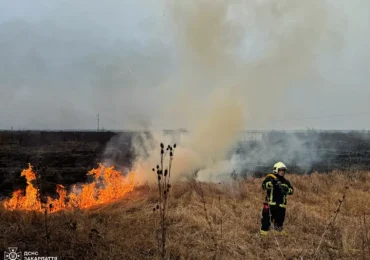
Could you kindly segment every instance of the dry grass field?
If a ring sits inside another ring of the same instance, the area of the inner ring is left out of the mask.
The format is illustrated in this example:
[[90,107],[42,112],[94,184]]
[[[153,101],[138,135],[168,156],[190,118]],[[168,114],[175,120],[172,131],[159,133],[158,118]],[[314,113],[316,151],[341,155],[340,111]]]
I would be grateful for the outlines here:
[[[291,173],[286,175],[295,188],[295,193],[289,197],[285,225],[288,235],[275,235],[272,231],[268,237],[259,236],[260,218],[264,194],[261,189],[262,178],[253,178],[222,183],[200,183],[191,179],[185,182],[173,183],[170,192],[168,214],[167,239],[167,259],[370,259],[370,172],[334,172],[327,174],[296,175]],[[158,212],[153,210],[158,200],[158,186],[146,184],[136,187],[121,200],[86,210],[67,210],[49,214],[42,213],[6,210],[1,205],[0,248],[16,246],[21,250],[38,250],[40,254],[54,256],[63,259],[159,259],[156,231],[158,227]]]

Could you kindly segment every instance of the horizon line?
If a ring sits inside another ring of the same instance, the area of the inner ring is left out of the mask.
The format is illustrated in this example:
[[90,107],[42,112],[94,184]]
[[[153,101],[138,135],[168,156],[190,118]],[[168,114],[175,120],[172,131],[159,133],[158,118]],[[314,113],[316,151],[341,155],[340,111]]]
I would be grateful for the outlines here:
[[[31,129],[0,129],[0,132],[94,132],[98,133],[111,132],[118,132],[116,133],[125,132],[184,132],[182,133],[192,132],[188,130],[183,128],[175,129],[150,130],[134,129],[136,130],[130,129],[98,129],[100,130],[94,129],[70,129],[66,128],[62,129],[39,129],[33,128],[35,129],[29,128]],[[275,132],[369,132],[370,129],[323,129],[308,128],[304,129],[289,129],[291,130],[283,129],[269,129],[261,130],[257,129],[241,130],[240,133],[252,133]]]

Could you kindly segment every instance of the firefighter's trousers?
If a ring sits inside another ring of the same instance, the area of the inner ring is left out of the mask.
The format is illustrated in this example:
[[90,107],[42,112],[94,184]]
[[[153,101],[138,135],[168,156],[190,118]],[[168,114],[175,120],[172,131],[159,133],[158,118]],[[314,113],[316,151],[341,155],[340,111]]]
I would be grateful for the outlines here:
[[271,225],[271,223],[274,223],[274,228],[279,231],[282,231],[285,218],[285,214],[286,210],[285,208],[279,206],[269,205],[265,204],[263,209],[262,211],[261,226],[261,230],[266,231],[268,231]]

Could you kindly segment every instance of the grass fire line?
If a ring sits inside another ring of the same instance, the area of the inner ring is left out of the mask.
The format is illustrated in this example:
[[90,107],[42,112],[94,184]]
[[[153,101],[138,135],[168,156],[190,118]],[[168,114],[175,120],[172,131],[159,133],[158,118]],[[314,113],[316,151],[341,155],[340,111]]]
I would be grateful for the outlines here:
[[[53,200],[51,197],[47,197],[46,202],[49,213],[76,208],[84,209],[118,200],[123,197],[126,193],[131,192],[134,188],[134,173],[131,171],[128,177],[124,177],[121,172],[114,169],[114,166],[106,167],[99,162],[97,169],[96,167],[87,173],[94,176],[94,181],[89,184],[83,184],[82,187],[81,192],[78,193],[76,189],[76,185],[73,186],[72,191],[68,196],[67,191],[63,185],[57,184],[56,188],[59,198]],[[13,193],[11,198],[7,199],[3,202],[4,208],[8,210],[23,210],[43,212],[43,206],[39,194],[39,190],[31,183],[36,180],[36,174],[31,164],[29,164],[27,169],[22,171],[21,176],[26,177],[27,185],[24,196],[22,190],[15,190]],[[98,186],[103,183],[104,189]]]
[[[140,259],[156,259],[160,258],[153,222],[153,203],[158,203],[158,191],[157,184],[145,184],[132,190],[129,200],[122,199],[105,206],[84,211],[78,210],[56,212],[47,219],[50,232],[49,245],[50,254],[46,253],[42,214],[31,212],[12,211],[1,208],[0,213],[1,218],[0,233],[4,235],[0,242],[3,248],[13,245],[22,248],[38,248],[43,250],[42,255],[58,256],[58,259]],[[201,182],[201,188],[194,179],[171,183],[171,195],[166,224],[166,251],[168,258],[201,259],[212,259],[216,254],[218,259],[266,259],[281,258],[272,236],[266,237],[259,237],[261,200],[263,196],[261,189],[262,178],[231,180],[222,184]],[[307,175],[290,174],[290,179],[295,185],[295,194],[289,202],[289,213],[286,226],[289,236],[278,236],[279,245],[285,259],[366,259],[370,252],[369,212],[370,171],[336,172],[326,174],[314,173]],[[346,186],[350,187],[347,191],[345,200],[339,203]],[[214,227],[211,231],[207,224],[207,217]],[[156,217],[157,227],[161,232],[160,219]],[[204,201],[206,201],[207,215],[204,210]],[[218,241],[217,249],[213,237]]]
[[[261,188],[262,179],[254,177],[246,179],[236,178],[224,183],[210,183],[198,181],[195,176],[187,180],[170,183],[170,178],[175,147],[161,145],[159,165],[152,169],[158,179],[158,184],[146,183],[134,189],[134,172],[125,176],[113,167],[106,167],[101,164],[87,173],[94,176],[94,182],[82,185],[81,192],[77,193],[76,188],[68,196],[66,189],[61,185],[57,186],[58,199],[47,198],[51,213],[60,212],[60,214],[51,214],[47,221],[50,232],[46,229],[45,236],[37,236],[42,228],[41,214],[24,214],[20,210],[43,212],[38,189],[32,184],[38,177],[31,164],[20,174],[28,180],[24,196],[20,190],[16,190],[11,198],[4,201],[0,214],[4,224],[0,226],[0,233],[10,234],[5,241],[8,245],[24,241],[24,246],[44,249],[43,255],[55,255],[59,257],[23,256],[26,260],[82,259],[124,259],[128,258],[141,259],[151,258],[232,259],[271,259],[280,254],[284,259],[314,259],[318,258],[353,259],[365,258],[370,252],[367,217],[370,211],[369,203],[370,171],[336,171],[326,174],[315,173],[303,175],[289,173],[290,179],[295,185],[296,192],[289,205],[290,214],[286,226],[290,235],[285,237],[258,237]],[[97,205],[107,205],[90,211],[73,210],[74,208],[85,209]],[[123,198],[130,191],[130,204]],[[153,211],[155,216],[154,235],[152,218]],[[169,160],[164,160],[169,153]],[[157,205],[153,209],[153,201]],[[273,245],[275,239],[277,246]]]

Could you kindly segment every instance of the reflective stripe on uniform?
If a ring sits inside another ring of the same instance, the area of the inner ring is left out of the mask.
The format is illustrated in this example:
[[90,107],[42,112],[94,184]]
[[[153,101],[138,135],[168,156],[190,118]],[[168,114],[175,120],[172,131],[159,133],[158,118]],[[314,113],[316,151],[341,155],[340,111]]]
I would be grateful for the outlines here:
[[[270,205],[278,205],[276,204],[278,203],[274,202],[274,195],[273,197],[274,190],[274,186],[272,183],[272,181],[269,181],[264,184],[264,188],[270,190],[270,194],[268,200],[269,200],[268,203]],[[288,188],[288,193],[284,195],[283,196],[283,201],[279,206],[283,208],[286,208],[286,196],[289,195],[293,194],[294,190],[287,185],[289,184],[283,183],[280,185],[284,186]],[[273,174],[268,174],[267,177],[270,177],[274,179],[277,179],[277,176]],[[271,185],[271,189],[270,187]]]
[[[273,202],[273,194],[274,188],[272,187],[270,192],[270,196],[269,201],[272,202]],[[275,202],[275,204],[276,204],[276,203]]]

